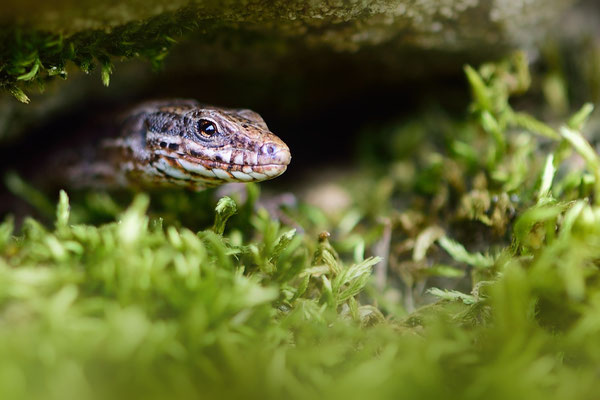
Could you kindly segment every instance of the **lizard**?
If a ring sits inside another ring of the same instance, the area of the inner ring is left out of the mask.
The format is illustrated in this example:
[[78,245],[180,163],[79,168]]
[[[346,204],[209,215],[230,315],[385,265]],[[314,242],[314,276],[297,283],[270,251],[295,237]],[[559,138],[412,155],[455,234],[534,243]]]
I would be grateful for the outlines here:
[[285,172],[291,159],[290,149],[281,139],[271,132],[262,117],[256,112],[246,109],[222,108],[203,104],[191,99],[169,99],[144,102],[121,114],[109,133],[103,132],[99,139],[83,148],[73,147],[68,155],[55,156],[55,160],[62,165],[54,170],[59,172],[49,179],[65,181],[72,187],[121,188],[182,187],[195,191],[199,191],[231,182],[256,182],[274,178]]

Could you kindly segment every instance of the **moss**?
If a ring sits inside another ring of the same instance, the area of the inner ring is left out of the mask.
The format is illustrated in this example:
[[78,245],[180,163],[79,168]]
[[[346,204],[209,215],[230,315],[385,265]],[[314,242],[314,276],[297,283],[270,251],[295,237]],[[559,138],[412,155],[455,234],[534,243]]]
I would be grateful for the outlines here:
[[[556,127],[512,108],[510,98],[527,90],[530,83],[526,61],[520,53],[503,62],[465,69],[473,95],[469,119],[461,120],[430,112],[420,119],[380,132],[398,148],[391,152],[386,139],[387,157],[367,157],[370,167],[353,177],[347,189],[354,199],[331,218],[316,207],[302,203],[268,211],[260,206],[258,187],[250,184],[244,200],[225,197],[216,204],[208,194],[167,193],[137,196],[123,210],[116,197],[93,193],[71,200],[62,192],[50,226],[28,218],[17,233],[10,218],[0,226],[0,397],[5,398],[191,398],[399,398],[475,398],[588,399],[598,390],[600,280],[598,276],[600,159],[582,134],[593,109],[587,104]],[[48,200],[12,176],[11,187],[48,214]],[[371,151],[380,154],[375,133],[370,129]],[[445,136],[435,145],[429,132],[442,130]],[[203,209],[215,218],[212,224],[201,219]],[[373,267],[384,280],[370,283]],[[97,224],[99,209],[110,222]]]
[[5,60],[0,70],[0,86],[10,92],[22,102],[28,102],[28,98],[19,86],[21,83],[42,85],[49,79],[56,77],[67,78],[67,65],[70,61],[86,73],[99,65],[102,71],[102,80],[105,85],[109,84],[112,67],[111,57],[130,58],[142,58],[148,60],[156,67],[160,64],[177,37],[194,28],[195,12],[191,9],[186,8],[177,12],[164,14],[142,22],[133,22],[116,28],[110,31],[98,30],[90,30],[66,36],[38,30],[15,27],[4,28],[0,33],[3,44],[0,59]]

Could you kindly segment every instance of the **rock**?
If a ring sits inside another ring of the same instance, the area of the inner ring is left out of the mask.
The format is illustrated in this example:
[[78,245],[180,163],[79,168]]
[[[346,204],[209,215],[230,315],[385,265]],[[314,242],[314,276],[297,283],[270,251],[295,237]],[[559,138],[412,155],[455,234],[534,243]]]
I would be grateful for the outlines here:
[[217,27],[226,26],[255,31],[282,34],[288,37],[302,37],[305,42],[314,45],[327,45],[336,50],[355,51],[364,46],[371,46],[393,41],[397,44],[427,48],[462,50],[490,45],[526,45],[552,27],[550,23],[563,13],[574,0],[324,0],[314,1],[298,0],[194,1],[190,3],[186,0],[153,0],[97,1],[87,0],[76,2],[65,0],[49,2],[6,0],[4,4],[3,19],[7,21],[19,21],[23,26],[68,36],[90,30],[114,30],[134,22],[155,18],[168,13],[183,12],[201,30],[209,31]]
[[[459,74],[464,63],[475,63],[500,56],[512,48],[530,46],[554,27],[554,23],[575,0],[229,0],[223,1],[147,0],[100,1],[96,0],[43,2],[32,0],[5,0],[0,18],[0,87],[24,100],[35,91],[35,87],[60,76],[78,77],[71,85],[60,82],[64,90],[36,97],[37,109],[7,106],[0,115],[0,142],[26,129],[32,123],[21,116],[35,114],[37,123],[63,109],[99,94],[98,75],[91,79],[77,73],[72,64],[87,72],[95,66],[106,85],[114,68],[113,83],[106,97],[120,98],[124,91],[119,85],[124,84],[131,98],[150,96],[187,96],[218,103],[272,109],[277,114],[312,107],[316,109],[352,95],[370,96],[371,88],[386,87],[392,89],[402,82]],[[154,65],[164,64],[164,72],[158,76],[140,72],[140,68],[113,67],[114,61],[136,59],[148,60]]]

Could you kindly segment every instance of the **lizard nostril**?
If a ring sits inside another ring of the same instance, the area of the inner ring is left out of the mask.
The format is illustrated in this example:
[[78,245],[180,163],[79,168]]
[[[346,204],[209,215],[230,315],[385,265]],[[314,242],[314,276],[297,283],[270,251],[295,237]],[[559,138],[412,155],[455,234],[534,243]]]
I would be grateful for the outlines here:
[[261,151],[263,154],[272,155],[276,152],[277,149],[275,145],[271,144],[266,144],[261,147]]
[[273,142],[269,142],[264,144],[259,148],[257,160],[259,164],[264,165],[288,165],[290,161],[291,156],[288,147],[283,143]]

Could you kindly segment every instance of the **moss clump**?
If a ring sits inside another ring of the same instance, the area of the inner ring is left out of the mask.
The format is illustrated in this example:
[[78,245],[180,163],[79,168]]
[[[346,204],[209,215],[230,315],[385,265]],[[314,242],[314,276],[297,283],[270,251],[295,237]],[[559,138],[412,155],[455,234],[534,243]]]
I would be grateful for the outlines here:
[[[43,397],[49,392],[59,394],[65,387],[80,396],[142,391],[147,394],[148,384],[157,389],[156,398],[171,392],[192,395],[208,390],[217,392],[232,373],[246,384],[266,384],[264,376],[254,383],[248,378],[256,376],[255,364],[272,357],[292,343],[291,326],[301,326],[304,319],[321,325],[339,312],[346,315],[338,322],[343,325],[382,318],[375,309],[360,306],[354,299],[367,282],[374,259],[367,259],[349,267],[342,265],[326,241],[318,245],[318,256],[311,262],[299,236],[292,230],[281,227],[264,213],[253,216],[252,221],[261,235],[250,242],[235,231],[228,237],[221,236],[226,221],[236,209],[231,198],[223,198],[217,206],[214,229],[195,233],[185,228],[163,227],[160,219],[151,220],[144,215],[149,200],[143,196],[137,197],[131,206],[120,215],[119,222],[98,227],[69,224],[70,214],[67,196],[63,191],[57,210],[55,229],[48,231],[32,219],[25,221],[20,239],[11,238],[12,229],[10,220],[1,226],[2,248],[1,284],[2,320],[8,330],[2,330],[0,373],[2,397],[13,398],[26,394]],[[240,386],[232,392],[243,393]]]
[[71,62],[86,73],[90,72],[96,65],[100,65],[103,83],[108,86],[113,68],[111,58],[141,58],[149,61],[156,67],[160,64],[177,37],[196,27],[197,10],[190,8],[184,8],[176,12],[168,12],[141,22],[131,22],[108,31],[102,30],[87,30],[66,36],[62,34],[22,27],[11,26],[0,29],[0,38],[4,44],[0,48],[0,87],[7,90],[22,102],[29,102],[28,98],[21,88],[21,83],[36,84],[43,88],[44,82],[54,77],[67,78],[67,64]]

